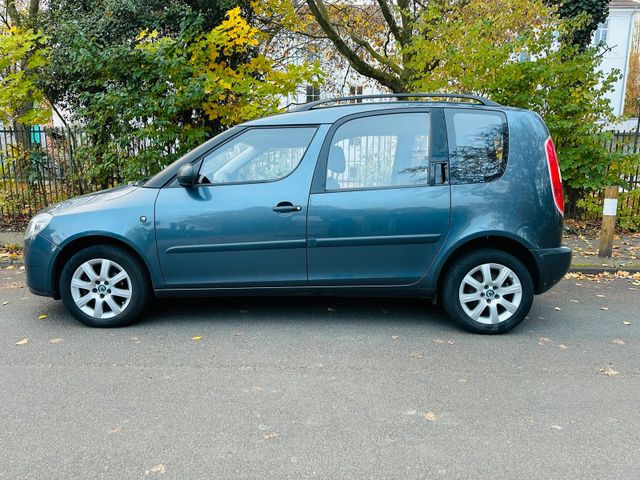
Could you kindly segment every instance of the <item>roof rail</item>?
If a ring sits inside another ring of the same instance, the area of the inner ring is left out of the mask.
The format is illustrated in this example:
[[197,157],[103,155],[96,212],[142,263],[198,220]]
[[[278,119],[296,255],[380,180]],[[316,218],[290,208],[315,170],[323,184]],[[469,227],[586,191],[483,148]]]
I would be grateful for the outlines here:
[[326,104],[351,101],[355,102],[368,99],[390,99],[394,98],[398,99],[409,98],[434,98],[463,99],[472,100],[482,105],[489,106],[498,106],[499,104],[488,99],[480,96],[465,94],[426,93],[397,93],[393,94],[381,94],[363,95],[347,96],[315,101],[303,104],[291,110],[292,112],[309,111],[321,105]]

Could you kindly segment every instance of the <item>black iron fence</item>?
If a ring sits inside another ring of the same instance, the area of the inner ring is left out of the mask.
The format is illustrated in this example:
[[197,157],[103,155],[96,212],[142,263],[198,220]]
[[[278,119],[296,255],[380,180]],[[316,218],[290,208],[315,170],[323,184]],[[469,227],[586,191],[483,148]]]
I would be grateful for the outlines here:
[[[618,224],[625,229],[640,229],[640,133],[637,129],[633,131],[614,131],[611,139],[603,144],[606,150],[615,154],[616,169],[622,184],[619,190],[618,215]],[[581,203],[583,208],[579,209],[579,219],[596,221],[601,219],[604,196],[604,191],[599,191],[585,197]]]
[[[83,148],[91,147],[91,142],[82,131],[64,128],[35,127],[23,132],[0,127],[0,229],[23,229],[30,217],[40,209],[64,199],[117,185],[122,182],[121,171],[111,171],[98,182],[94,176],[95,160],[79,154]],[[622,221],[627,223],[626,227],[640,228],[640,136],[637,131],[629,132],[614,132],[613,137],[602,146],[609,151],[621,154],[620,158],[627,162],[620,177],[623,181],[619,206]],[[597,192],[584,197],[576,215],[584,220],[598,220],[601,214],[602,194]],[[142,141],[126,148],[126,155],[133,155],[144,151],[149,145]]]
[[116,185],[119,180],[117,174],[100,185],[93,181],[89,173],[90,165],[86,165],[78,159],[77,150],[88,142],[82,132],[63,128],[32,127],[28,130],[19,130],[8,128],[0,128],[0,228],[21,228],[35,212],[53,203],[102,188]]

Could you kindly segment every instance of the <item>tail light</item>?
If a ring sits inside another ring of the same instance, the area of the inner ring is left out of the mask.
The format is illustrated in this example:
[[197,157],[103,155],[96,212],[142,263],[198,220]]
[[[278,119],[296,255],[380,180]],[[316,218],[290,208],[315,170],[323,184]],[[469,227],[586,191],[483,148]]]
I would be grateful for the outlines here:
[[554,202],[557,209],[561,215],[564,215],[564,199],[561,173],[556,151],[552,139],[549,137],[545,143],[545,147],[548,166]]

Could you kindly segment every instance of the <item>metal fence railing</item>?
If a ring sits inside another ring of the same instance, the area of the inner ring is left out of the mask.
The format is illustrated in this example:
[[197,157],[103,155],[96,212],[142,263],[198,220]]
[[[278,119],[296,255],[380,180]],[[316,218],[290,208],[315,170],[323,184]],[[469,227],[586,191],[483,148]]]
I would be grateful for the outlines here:
[[89,173],[91,166],[81,162],[77,154],[78,149],[90,143],[82,131],[63,128],[33,127],[28,130],[22,130],[10,128],[0,128],[0,228],[21,228],[35,212],[49,205],[74,196],[117,185],[120,180],[118,172],[113,172],[105,181],[98,183],[94,181]]
[[[612,153],[617,153],[628,159],[625,164],[620,175],[623,185],[619,190],[620,195],[618,208],[619,214],[623,216],[623,221],[632,222],[635,228],[640,228],[640,130],[632,131],[614,131],[611,139],[604,144],[605,149]],[[599,220],[601,216],[601,209],[604,199],[603,190],[592,195],[597,208],[583,210],[581,217],[587,220]]]
[[[111,171],[98,182],[92,175],[95,164],[94,160],[78,154],[82,149],[91,146],[91,140],[79,129],[36,127],[23,131],[0,127],[0,229],[13,229],[24,228],[30,217],[40,209],[67,198],[114,186],[122,182],[121,171]],[[602,146],[608,151],[620,153],[634,159],[632,165],[627,165],[621,177],[625,185],[621,190],[619,208],[640,227],[640,136],[637,131],[627,132],[613,132],[613,137]],[[602,193],[596,192],[588,196],[592,209],[581,209],[580,218],[584,220],[596,220],[600,218]],[[141,141],[126,147],[124,154],[132,156],[140,153],[151,147],[148,142]]]

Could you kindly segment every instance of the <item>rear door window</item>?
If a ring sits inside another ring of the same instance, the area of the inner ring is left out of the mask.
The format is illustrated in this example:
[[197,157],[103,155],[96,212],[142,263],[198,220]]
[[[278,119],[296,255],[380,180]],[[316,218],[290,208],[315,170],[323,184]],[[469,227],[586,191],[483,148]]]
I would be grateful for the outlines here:
[[348,121],[339,126],[333,136],[327,159],[326,182],[326,190],[331,191],[372,188],[384,188],[423,185],[428,184],[428,172],[430,117],[428,112],[384,114],[357,118]]
[[506,116],[500,112],[461,110],[448,109],[446,113],[449,149],[450,172],[451,184],[483,183],[492,181],[502,176],[506,170],[508,154],[508,132]]

